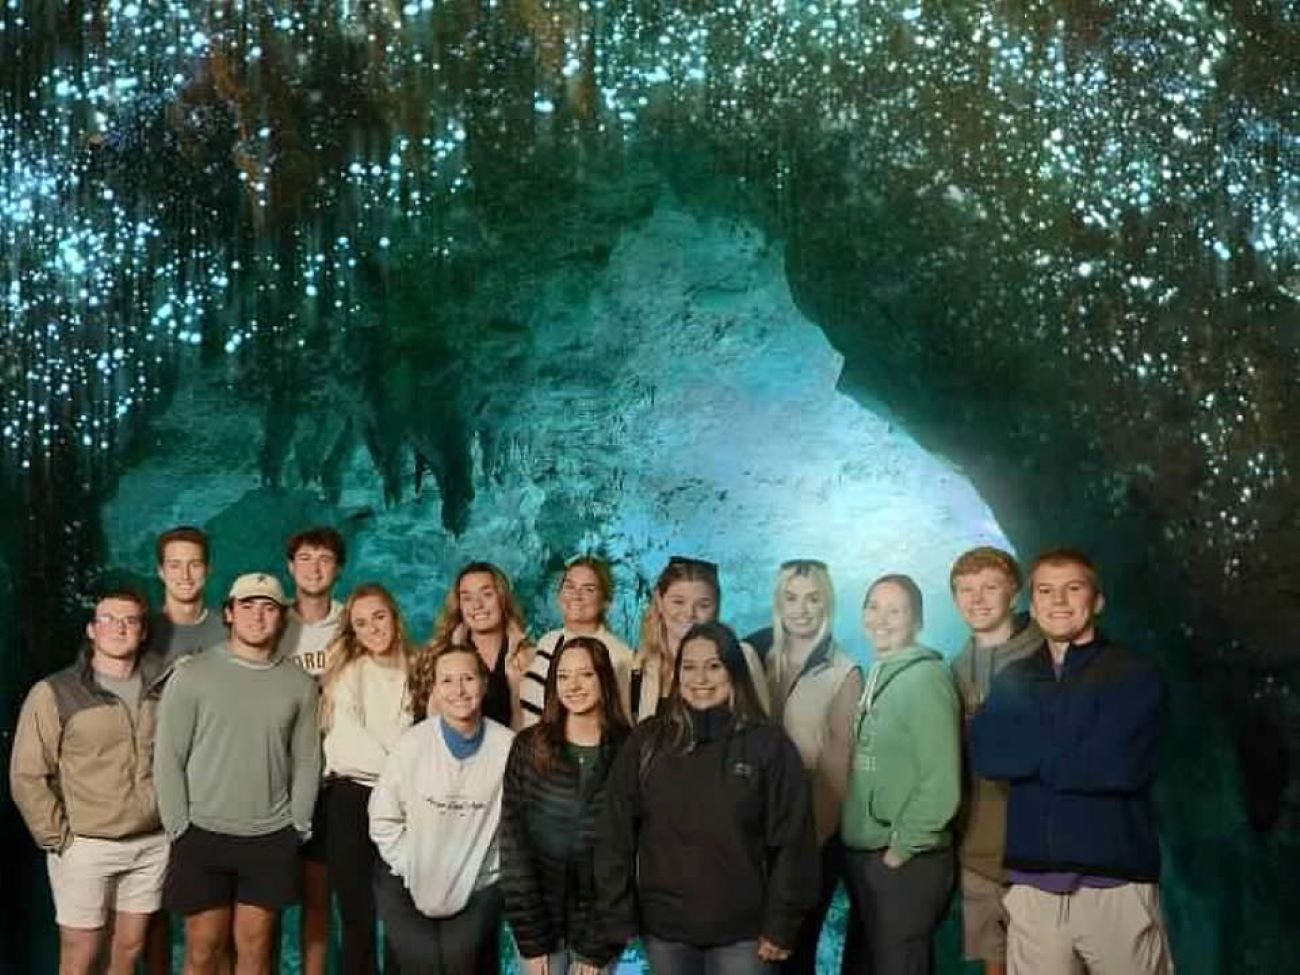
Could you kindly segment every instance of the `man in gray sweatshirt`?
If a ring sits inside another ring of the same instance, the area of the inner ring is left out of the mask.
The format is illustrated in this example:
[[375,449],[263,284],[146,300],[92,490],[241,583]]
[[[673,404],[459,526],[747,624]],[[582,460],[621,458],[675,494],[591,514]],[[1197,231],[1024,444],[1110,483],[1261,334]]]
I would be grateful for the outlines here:
[[229,641],[178,663],[161,701],[154,764],[161,822],[172,839],[171,863],[164,891],[164,905],[186,918],[186,971],[199,975],[219,972],[233,927],[237,972],[269,975],[278,913],[299,898],[298,845],[309,836],[321,765],[315,681],[297,665],[274,654],[283,627],[287,602],[279,580],[269,574],[252,572],[235,579],[223,612],[230,628]]

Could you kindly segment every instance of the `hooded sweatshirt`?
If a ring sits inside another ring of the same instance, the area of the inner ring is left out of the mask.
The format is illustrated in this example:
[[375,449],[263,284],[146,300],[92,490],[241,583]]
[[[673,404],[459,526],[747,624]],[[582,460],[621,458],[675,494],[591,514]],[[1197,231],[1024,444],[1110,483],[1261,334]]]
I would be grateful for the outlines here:
[[848,847],[861,850],[891,849],[903,861],[918,853],[947,846],[950,841],[948,829],[960,802],[960,743],[958,699],[950,672],[942,657],[933,650],[915,645],[878,657],[867,676],[855,723],[855,746],[848,792],[841,819],[842,839]]
[[[966,798],[958,822],[960,841],[959,853],[962,866],[986,878],[1003,882],[1006,808],[1008,789],[1007,783],[983,778],[970,771],[968,761]],[[963,717],[968,721],[981,709],[989,695],[994,677],[1011,663],[1033,654],[1043,642],[1043,636],[1036,624],[1025,614],[1016,617],[1012,636],[1004,643],[989,647],[979,647],[971,636],[952,665],[962,704]]]

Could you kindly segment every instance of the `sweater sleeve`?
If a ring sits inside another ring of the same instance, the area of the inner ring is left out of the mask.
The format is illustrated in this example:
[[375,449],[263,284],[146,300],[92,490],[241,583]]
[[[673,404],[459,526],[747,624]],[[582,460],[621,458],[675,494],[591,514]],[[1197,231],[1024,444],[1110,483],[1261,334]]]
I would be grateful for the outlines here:
[[372,778],[384,765],[389,753],[380,740],[366,727],[359,698],[359,660],[347,666],[328,691],[331,703],[330,726],[324,737],[324,751],[327,769],[347,778]]
[[[634,733],[614,760],[606,785],[605,803],[598,826],[594,862],[597,909],[601,924],[612,944],[623,945],[637,934],[635,883],[640,801],[640,765],[645,733]],[[653,723],[641,727],[653,728]]]
[[405,786],[406,772],[403,760],[404,748],[400,742],[390,755],[370,796],[368,807],[370,836],[382,858],[394,875],[406,881],[407,867],[407,827]]
[[1155,669],[1141,667],[1118,683],[1102,685],[1095,693],[1071,700],[1071,718],[1054,727],[1058,731],[1047,740],[1041,775],[1046,784],[1062,792],[1093,793],[1136,793],[1145,788],[1155,774],[1164,702],[1163,683]]
[[925,673],[916,675],[924,682],[910,698],[910,705],[905,714],[912,748],[912,762],[917,774],[912,791],[893,823],[890,846],[897,858],[905,860],[916,854],[942,845],[945,831],[956,813],[961,798],[960,707],[952,679],[946,667],[925,667]]
[[192,690],[188,662],[183,659],[177,663],[160,699],[154,749],[153,770],[160,817],[165,830],[174,841],[189,827],[189,798],[187,768],[198,716],[197,699]]
[[504,913],[510,925],[522,957],[533,958],[550,953],[558,948],[558,939],[552,929],[527,831],[527,814],[530,803],[529,768],[532,735],[525,733],[515,739],[508,758],[504,778],[500,835],[501,849],[501,887],[504,899]]
[[294,826],[301,838],[310,837],[315,803],[320,784],[321,772],[321,745],[317,721],[318,705],[318,692],[315,680],[305,680],[300,700],[291,743],[292,753],[292,777],[290,785],[290,807]]
[[1018,667],[1013,664],[995,678],[988,698],[981,709],[970,718],[968,725],[971,764],[975,772],[984,779],[1022,781],[1038,778],[1043,756],[1043,733],[1040,707],[1031,687],[1018,677]]
[[776,730],[780,739],[765,779],[766,799],[766,842],[769,852],[769,873],[765,898],[763,936],[778,947],[795,949],[800,925],[817,900],[820,882],[820,860],[816,843],[809,782],[798,751],[783,731]]
[[23,704],[12,745],[10,768],[10,787],[11,795],[37,845],[46,851],[61,851],[72,838],[63,803],[57,787],[61,730],[56,702],[48,684],[42,680],[32,688]]

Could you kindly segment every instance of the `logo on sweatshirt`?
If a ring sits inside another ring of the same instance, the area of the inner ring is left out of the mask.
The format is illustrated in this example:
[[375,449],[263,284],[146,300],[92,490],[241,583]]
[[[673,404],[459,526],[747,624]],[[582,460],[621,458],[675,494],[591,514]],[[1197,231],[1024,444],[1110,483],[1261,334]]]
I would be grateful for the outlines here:
[[471,798],[455,797],[446,798],[426,797],[426,801],[432,806],[437,813],[462,818],[467,818],[488,808],[487,802]]

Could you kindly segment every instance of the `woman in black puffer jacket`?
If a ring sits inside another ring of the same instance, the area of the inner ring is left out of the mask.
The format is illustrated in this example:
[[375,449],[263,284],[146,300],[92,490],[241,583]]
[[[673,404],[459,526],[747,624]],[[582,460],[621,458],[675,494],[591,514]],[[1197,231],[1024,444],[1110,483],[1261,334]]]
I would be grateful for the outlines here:
[[501,886],[505,900],[505,911],[518,945],[523,975],[595,975],[616,960],[622,944],[611,940],[596,917],[593,869],[596,826],[604,801],[606,775],[629,730],[607,648],[594,637],[576,636],[557,649],[547,676],[542,721],[516,736],[505,772],[501,832]]

